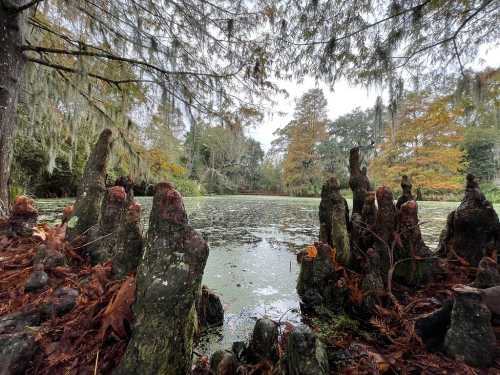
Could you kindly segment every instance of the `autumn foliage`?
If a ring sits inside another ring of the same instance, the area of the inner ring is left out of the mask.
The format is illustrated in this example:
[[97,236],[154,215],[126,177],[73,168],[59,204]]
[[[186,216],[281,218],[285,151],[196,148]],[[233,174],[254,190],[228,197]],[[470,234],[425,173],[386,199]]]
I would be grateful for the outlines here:
[[464,154],[459,145],[463,140],[464,128],[458,123],[461,110],[452,108],[448,97],[443,97],[436,99],[413,95],[406,101],[398,119],[398,128],[396,134],[388,134],[381,146],[378,154],[372,162],[369,169],[377,183],[387,185],[394,189],[398,186],[402,175],[407,175],[411,177],[414,187],[418,187],[441,191],[447,191],[459,189],[462,185],[460,174],[464,167]]
[[[109,373],[117,364],[125,350],[130,333],[131,309],[135,296],[135,276],[130,276],[120,281],[113,280],[111,263],[92,266],[84,260],[84,256],[65,239],[65,224],[58,226],[37,225],[31,237],[14,237],[0,236],[0,317],[13,313],[21,312],[44,311],[45,307],[58,302],[60,290],[66,288],[78,293],[75,305],[70,311],[62,315],[51,313],[39,327],[32,327],[36,342],[40,349],[35,357],[31,367],[27,369],[26,374],[88,374],[93,373],[104,374]],[[58,266],[45,270],[50,278],[47,286],[35,292],[25,292],[25,285],[32,272],[37,252],[41,246],[45,247],[47,252],[63,254],[69,265]]]

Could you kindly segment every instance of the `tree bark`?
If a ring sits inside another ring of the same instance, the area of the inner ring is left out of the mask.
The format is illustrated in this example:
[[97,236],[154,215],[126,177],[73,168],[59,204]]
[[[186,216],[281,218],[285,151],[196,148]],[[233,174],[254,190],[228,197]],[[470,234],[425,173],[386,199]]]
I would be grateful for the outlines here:
[[365,199],[366,193],[371,190],[370,182],[367,176],[367,172],[366,168],[361,168],[361,160],[358,146],[350,150],[349,164],[350,174],[349,185],[353,193],[353,208],[352,212],[355,213],[361,214],[363,207]]
[[112,132],[108,129],[104,129],[100,135],[96,144],[87,161],[80,185],[78,191],[78,196],[74,206],[75,207],[73,215],[68,225],[68,238],[72,239],[87,232],[98,223],[100,214],[101,206],[105,193],[105,188],[106,168],[109,155],[111,151],[112,137]]
[[198,233],[189,225],[181,196],[169,183],[160,183],[156,187],[145,250],[137,274],[137,297],[133,308],[135,320],[132,337],[122,362],[113,374],[142,375],[187,375],[191,367],[193,338],[197,321],[195,304],[200,292],[202,278],[208,254],[208,246]]
[[398,199],[397,203],[396,204],[396,208],[399,210],[403,204],[409,201],[414,200],[414,198],[412,194],[412,184],[408,176],[403,174],[401,182],[402,194]]
[[446,226],[441,235],[438,251],[441,256],[453,256],[457,255],[463,258],[473,266],[476,267],[480,261],[485,255],[488,248],[497,248],[500,244],[500,222],[498,216],[490,202],[486,200],[484,194],[480,191],[479,186],[474,176],[469,174],[467,180],[464,197],[458,208],[449,215]]
[[[7,4],[2,1],[0,4],[0,217],[9,215],[9,181],[16,127],[16,112],[21,81],[21,77],[25,66],[25,60],[19,47],[22,41],[22,13],[13,11],[7,8]],[[17,6],[19,1],[10,1],[11,6]]]
[[350,250],[348,230],[349,220],[349,210],[347,202],[340,193],[340,185],[335,177],[330,177],[324,184],[322,188],[319,210],[320,231],[319,240],[328,244],[337,251],[337,259],[347,266],[350,260]]

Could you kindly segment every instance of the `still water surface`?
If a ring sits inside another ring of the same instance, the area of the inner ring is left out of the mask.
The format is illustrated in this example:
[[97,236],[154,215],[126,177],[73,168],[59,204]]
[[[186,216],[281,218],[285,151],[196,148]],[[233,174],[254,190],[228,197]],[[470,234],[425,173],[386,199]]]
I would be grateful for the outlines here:
[[[229,348],[233,341],[246,339],[249,335],[256,319],[265,315],[278,319],[296,322],[300,320],[298,312],[299,304],[295,289],[298,269],[295,259],[295,253],[317,239],[319,229],[318,212],[319,198],[300,198],[257,196],[209,196],[185,198],[185,203],[191,224],[209,241],[210,253],[205,271],[203,283],[221,295],[225,309],[225,322],[222,328],[216,329],[204,338],[198,350],[209,353],[220,348]],[[431,248],[435,248],[440,233],[445,224],[448,213],[458,206],[457,202],[419,202],[419,213],[424,239]],[[65,205],[72,203],[71,199],[37,200],[42,221],[53,222],[60,220],[62,209]],[[146,227],[153,198],[136,198],[143,205],[143,222]],[[496,210],[500,213],[500,205],[495,205]]]

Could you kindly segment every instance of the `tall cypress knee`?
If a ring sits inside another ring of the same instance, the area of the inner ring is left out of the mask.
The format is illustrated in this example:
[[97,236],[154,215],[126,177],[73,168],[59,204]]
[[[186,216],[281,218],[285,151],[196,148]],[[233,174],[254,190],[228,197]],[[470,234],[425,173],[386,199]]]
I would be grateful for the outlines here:
[[361,214],[363,207],[366,193],[371,190],[366,168],[361,168],[361,160],[358,146],[350,150],[349,163],[350,174],[349,185],[353,193],[353,213]]
[[133,310],[135,319],[132,336],[123,359],[115,374],[174,375],[188,375],[191,365],[192,349],[196,320],[195,302],[200,290],[203,273],[209,251],[206,243],[198,233],[189,225],[181,196],[169,183],[161,183],[156,186],[145,249],[137,274],[137,296]]
[[111,150],[112,138],[112,132],[108,129],[104,129],[101,133],[97,142],[87,161],[78,191],[78,195],[74,207],[74,213],[68,224],[68,235],[70,239],[74,238],[86,232],[98,223],[101,206],[105,193],[106,167]]
[[337,257],[342,263],[347,264],[350,259],[350,249],[348,232],[347,228],[349,220],[349,211],[347,203],[340,193],[340,185],[335,177],[332,177],[325,182],[322,188],[320,205],[319,209],[320,231],[320,241],[327,243],[335,249],[337,253]]

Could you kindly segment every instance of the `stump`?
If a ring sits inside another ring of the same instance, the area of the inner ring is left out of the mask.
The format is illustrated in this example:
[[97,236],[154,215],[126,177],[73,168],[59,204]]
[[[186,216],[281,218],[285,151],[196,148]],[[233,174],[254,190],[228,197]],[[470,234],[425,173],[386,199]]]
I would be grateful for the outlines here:
[[404,203],[414,200],[414,198],[412,194],[412,184],[408,176],[403,174],[401,182],[402,194],[398,199],[396,204],[396,208],[399,210]]
[[322,188],[321,196],[321,200],[319,208],[320,234],[320,241],[327,243],[331,246],[336,249],[338,260],[344,264],[348,264],[350,257],[350,252],[349,237],[347,228],[349,221],[349,209],[346,201],[340,193],[340,185],[335,177],[331,177],[325,183]]
[[479,189],[478,184],[473,175],[468,174],[464,197],[458,208],[448,216],[447,225],[442,234],[438,251],[442,256],[451,256],[455,254],[463,258],[473,266],[477,267],[479,262],[485,255],[488,247],[500,248],[500,221],[491,203],[487,201]]
[[69,239],[73,239],[87,231],[98,223],[101,206],[105,191],[106,169],[109,156],[111,151],[112,137],[112,132],[108,129],[104,129],[100,135],[96,144],[87,161],[78,191],[73,214],[68,226],[67,234]]
[[358,146],[350,150],[349,163],[350,174],[349,185],[353,193],[353,213],[357,213],[361,214],[363,207],[366,193],[371,190],[369,179],[368,180],[366,167],[361,168],[361,160]]
[[287,349],[287,363],[288,375],[327,375],[329,372],[329,365],[327,356],[323,345],[310,328],[304,325],[299,325],[291,332],[288,338]]
[[491,314],[486,305],[482,303],[482,298],[481,294],[477,289],[466,287],[454,287],[455,299],[451,315],[451,322],[450,327],[446,334],[444,345],[447,354],[452,357],[463,361],[472,366],[484,368],[492,365],[496,357],[496,337],[491,324]]
[[192,353],[193,337],[197,320],[195,304],[200,291],[202,277],[208,254],[208,246],[199,234],[189,225],[181,195],[168,183],[161,183],[156,186],[145,249],[137,274],[137,295],[133,309],[135,320],[132,331],[132,336],[121,364],[116,369],[115,374],[139,375],[170,374],[184,375],[190,372]]

